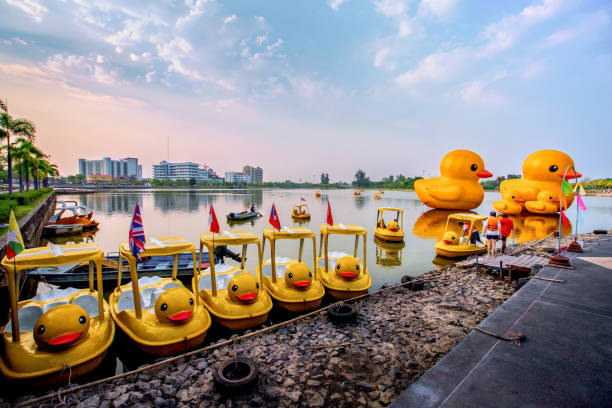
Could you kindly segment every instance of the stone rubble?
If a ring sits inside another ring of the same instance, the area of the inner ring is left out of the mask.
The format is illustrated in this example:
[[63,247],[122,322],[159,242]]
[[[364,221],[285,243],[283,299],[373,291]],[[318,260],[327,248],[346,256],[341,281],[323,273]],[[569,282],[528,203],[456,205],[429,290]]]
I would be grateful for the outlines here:
[[[66,406],[77,407],[200,407],[385,407],[465,337],[468,333],[516,291],[516,280],[510,284],[499,282],[495,276],[482,269],[478,272],[472,267],[447,266],[443,269],[426,273],[422,277],[435,279],[426,282],[423,291],[412,291],[402,287],[387,290],[353,303],[360,309],[357,324],[333,325],[324,311],[260,335],[238,341],[236,349],[239,355],[247,355],[259,364],[259,376],[256,388],[244,394],[225,397],[217,392],[213,380],[213,369],[219,361],[233,357],[234,346],[225,346],[206,353],[179,360],[164,366],[66,395]],[[554,237],[519,245],[512,252],[550,256],[557,242]],[[308,350],[308,346],[331,345],[357,341],[351,346]],[[583,234],[579,238],[585,241],[599,238],[592,234]],[[25,401],[35,396],[21,396],[14,402]],[[567,245],[573,239],[565,237],[562,245]],[[52,407],[49,401],[38,406]]]

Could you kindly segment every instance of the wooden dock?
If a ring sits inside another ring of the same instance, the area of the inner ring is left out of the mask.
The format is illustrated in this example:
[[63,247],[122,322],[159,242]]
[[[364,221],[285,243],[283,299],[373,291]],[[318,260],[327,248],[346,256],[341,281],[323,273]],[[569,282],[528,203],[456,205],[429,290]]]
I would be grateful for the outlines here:
[[487,268],[499,269],[501,264],[501,268],[508,268],[522,270],[526,272],[530,271],[533,266],[537,265],[541,265],[543,266],[548,264],[549,258],[545,257],[529,255],[512,256],[510,255],[496,255],[498,256],[486,257],[478,257],[462,261],[456,264],[457,266],[468,267],[475,266],[478,259],[478,265]]

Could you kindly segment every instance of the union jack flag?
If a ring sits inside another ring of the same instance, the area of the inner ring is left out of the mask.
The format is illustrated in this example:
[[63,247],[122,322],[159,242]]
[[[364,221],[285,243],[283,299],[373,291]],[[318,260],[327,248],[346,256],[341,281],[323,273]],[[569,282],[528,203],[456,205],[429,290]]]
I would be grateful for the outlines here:
[[144,252],[145,248],[145,237],[142,219],[139,208],[138,204],[136,203],[130,227],[129,234],[129,245],[132,255],[139,260],[141,260],[140,253]]

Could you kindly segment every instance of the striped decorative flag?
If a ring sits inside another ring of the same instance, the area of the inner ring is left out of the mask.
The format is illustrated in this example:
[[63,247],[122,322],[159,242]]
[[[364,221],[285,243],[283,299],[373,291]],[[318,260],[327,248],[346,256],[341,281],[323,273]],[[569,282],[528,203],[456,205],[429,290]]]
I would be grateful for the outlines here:
[[562,182],[562,191],[563,195],[567,196],[572,193],[572,189],[565,179],[563,179]]
[[145,240],[146,242],[144,231],[142,219],[139,208],[138,204],[136,203],[130,227],[129,234],[129,246],[132,254],[136,259],[141,260],[140,253],[144,252],[145,248]]
[[11,210],[9,218],[9,228],[7,236],[6,255],[8,259],[11,259],[24,250],[25,246],[13,210]]
[[581,195],[577,193],[576,196],[577,200],[577,204],[580,210],[585,211],[587,209],[582,199]]

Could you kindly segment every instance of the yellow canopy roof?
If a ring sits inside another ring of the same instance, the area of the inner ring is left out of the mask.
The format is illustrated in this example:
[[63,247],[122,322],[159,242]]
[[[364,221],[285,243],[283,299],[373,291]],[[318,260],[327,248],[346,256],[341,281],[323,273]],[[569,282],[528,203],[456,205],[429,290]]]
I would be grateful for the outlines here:
[[301,204],[295,204],[294,207],[295,208],[307,207],[308,209],[308,204],[304,203],[299,203]]
[[286,239],[294,239],[311,238],[315,238],[316,236],[314,232],[306,228],[302,227],[283,227],[280,232],[272,228],[265,228],[263,232],[264,233],[264,237],[271,241],[273,240]]
[[60,266],[68,264],[92,261],[100,264],[104,258],[104,253],[98,245],[91,243],[81,243],[79,244],[55,245],[26,249],[20,253],[13,259],[9,259],[5,256],[1,263],[2,267],[7,271],[19,271],[25,269],[36,268],[46,266]]
[[[192,243],[180,237],[167,237],[163,238],[151,238],[146,240],[145,246],[145,250],[140,256],[154,256],[173,255],[185,252],[194,252],[195,248]],[[120,244],[120,256],[127,259],[134,258],[130,250],[128,241]]]
[[487,219],[488,217],[477,214],[463,213],[459,213],[455,214],[450,214],[448,217],[449,221],[451,219],[455,219],[460,221],[464,220],[469,221],[483,221]]
[[384,211],[398,211],[402,213],[403,213],[403,210],[399,208],[385,207],[381,207],[377,210],[381,212]]
[[223,231],[218,234],[215,233],[213,238],[213,233],[205,233],[200,235],[200,242],[208,247],[212,245],[214,240],[214,246],[223,245],[243,245],[260,242],[258,236],[251,232],[247,231]]
[[358,225],[344,224],[334,224],[332,227],[326,224],[320,226],[320,231],[322,235],[334,234],[345,235],[366,235],[367,231],[362,227]]

